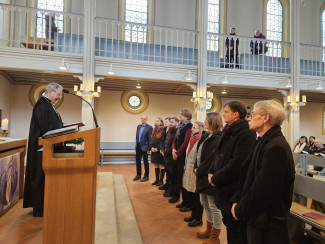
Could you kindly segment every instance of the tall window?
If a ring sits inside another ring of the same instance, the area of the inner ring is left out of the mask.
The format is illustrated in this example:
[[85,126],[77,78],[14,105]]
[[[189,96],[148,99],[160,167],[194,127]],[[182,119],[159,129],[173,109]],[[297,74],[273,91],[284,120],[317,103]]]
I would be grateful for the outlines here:
[[[148,0],[125,0],[125,21],[136,23],[145,24],[149,23],[148,22]],[[134,42],[145,43],[147,42],[147,28],[144,26],[133,24],[127,24],[125,27],[125,40]]]
[[322,19],[322,46],[325,47],[325,10],[323,10],[322,13],[321,17]]
[[218,43],[218,38],[217,36],[212,34],[213,33],[219,33],[220,27],[220,4],[219,0],[208,0],[208,38],[207,49],[217,51],[219,46]]
[[[266,38],[272,40],[278,41],[282,41],[283,25],[283,9],[281,4],[279,0],[269,0],[267,4],[266,15]],[[281,46],[282,45],[273,43],[269,46],[269,50],[267,54],[268,55],[277,56],[281,56]]]
[[[58,15],[51,14],[42,12],[43,11],[38,11],[36,20],[37,24],[36,26],[37,30],[37,37],[43,38],[49,36],[49,33],[46,33],[47,28],[46,27],[47,24],[49,29],[50,25],[52,27],[53,23],[51,19],[52,16],[54,16],[54,22],[58,32],[62,32],[63,30],[63,16],[62,14]],[[64,0],[38,0],[37,3],[37,8],[40,9],[50,10],[57,11],[64,11]],[[55,38],[53,37],[55,36],[51,35],[51,39]],[[55,32],[50,32],[53,33]]]

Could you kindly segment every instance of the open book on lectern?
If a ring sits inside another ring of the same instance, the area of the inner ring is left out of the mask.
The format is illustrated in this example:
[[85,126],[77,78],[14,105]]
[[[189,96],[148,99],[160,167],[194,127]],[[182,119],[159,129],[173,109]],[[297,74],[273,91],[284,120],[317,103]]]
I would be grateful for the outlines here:
[[78,125],[74,125],[74,126],[63,127],[63,128],[52,130],[45,133],[42,137],[44,139],[46,139],[63,135],[72,133],[77,132],[79,131],[79,127]]

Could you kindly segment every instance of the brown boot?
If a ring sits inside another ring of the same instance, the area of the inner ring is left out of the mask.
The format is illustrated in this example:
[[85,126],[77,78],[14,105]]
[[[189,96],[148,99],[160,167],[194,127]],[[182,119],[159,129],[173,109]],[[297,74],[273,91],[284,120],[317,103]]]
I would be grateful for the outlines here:
[[222,229],[216,229],[212,227],[211,232],[209,239],[205,242],[202,244],[220,244],[220,240],[219,237],[221,230]]
[[212,223],[207,221],[207,226],[205,231],[203,232],[198,232],[197,235],[198,238],[205,239],[209,238],[210,236],[212,225]]

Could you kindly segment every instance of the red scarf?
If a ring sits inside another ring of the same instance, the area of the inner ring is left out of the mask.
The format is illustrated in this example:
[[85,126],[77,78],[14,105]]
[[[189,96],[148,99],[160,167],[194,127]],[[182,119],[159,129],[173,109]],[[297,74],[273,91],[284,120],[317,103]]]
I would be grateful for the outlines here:
[[198,134],[196,135],[192,135],[190,138],[188,150],[188,154],[190,153],[196,141],[198,141],[201,137],[202,136]]

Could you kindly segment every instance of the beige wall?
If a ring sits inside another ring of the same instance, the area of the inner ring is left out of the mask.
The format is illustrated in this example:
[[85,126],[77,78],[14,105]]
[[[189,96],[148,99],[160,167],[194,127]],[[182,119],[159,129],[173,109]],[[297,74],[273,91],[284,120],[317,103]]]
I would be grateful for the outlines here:
[[12,89],[12,85],[9,80],[4,77],[5,76],[0,75],[0,108],[2,111],[2,119],[7,118],[9,121],[9,133],[11,128],[11,101]]
[[325,143],[325,135],[322,134],[322,128],[323,110],[325,106],[325,104],[319,103],[307,103],[306,106],[300,108],[300,132],[301,130],[300,136],[307,136],[309,139],[309,136],[314,136],[317,138],[321,138]]

